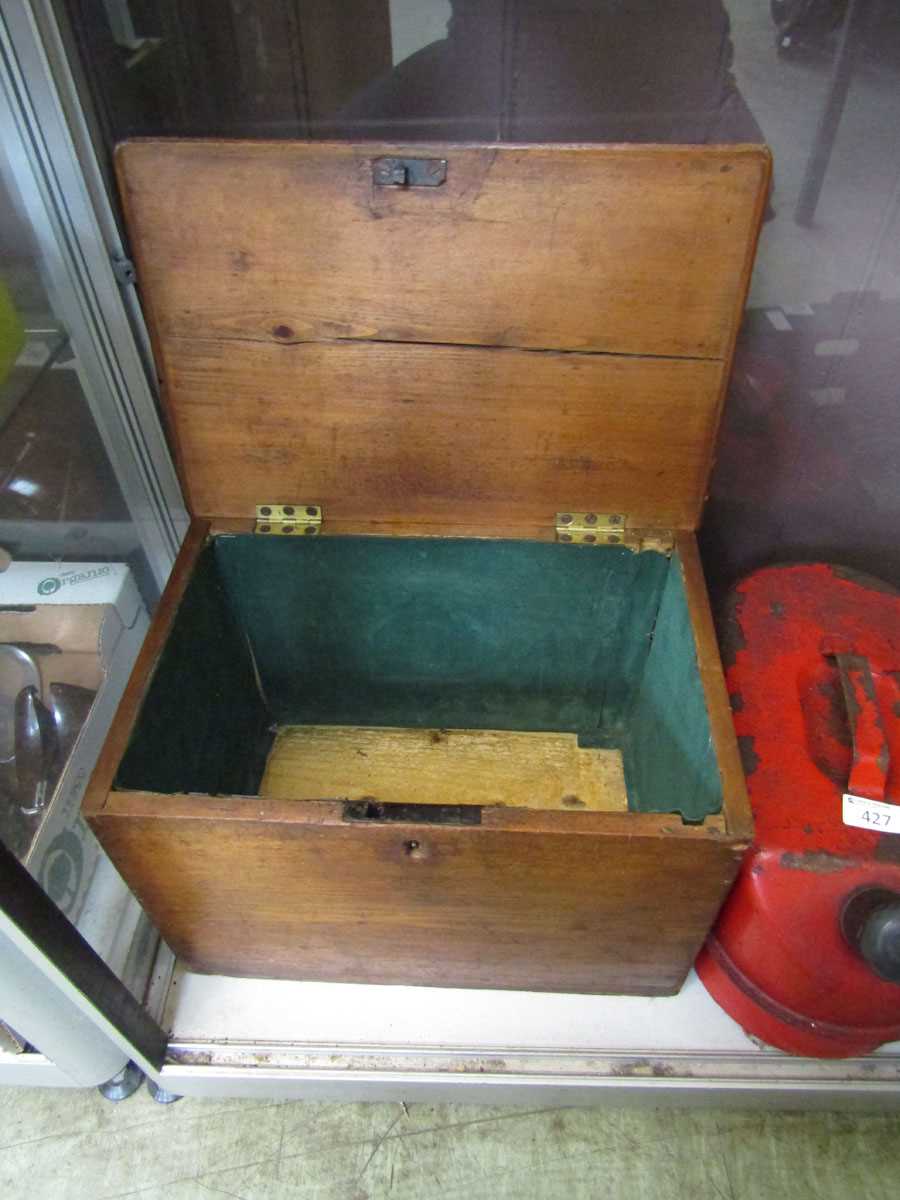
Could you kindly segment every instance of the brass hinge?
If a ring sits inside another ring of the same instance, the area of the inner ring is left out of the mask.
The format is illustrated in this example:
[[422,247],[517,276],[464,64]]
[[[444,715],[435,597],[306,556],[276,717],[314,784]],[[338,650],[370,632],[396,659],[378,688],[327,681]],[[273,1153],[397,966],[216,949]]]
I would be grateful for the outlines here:
[[565,512],[556,514],[556,532],[558,541],[577,544],[622,545],[627,542],[626,518],[624,514],[606,514],[594,512]]
[[633,552],[650,550],[665,554],[671,554],[674,548],[674,537],[671,530],[658,528],[630,528],[627,514],[622,513],[608,514],[593,512],[569,512],[557,513],[555,525],[557,541],[572,544],[607,546],[621,546]]
[[266,535],[285,536],[313,536],[320,533],[323,515],[321,506],[304,504],[264,504],[256,506],[256,520],[253,533]]

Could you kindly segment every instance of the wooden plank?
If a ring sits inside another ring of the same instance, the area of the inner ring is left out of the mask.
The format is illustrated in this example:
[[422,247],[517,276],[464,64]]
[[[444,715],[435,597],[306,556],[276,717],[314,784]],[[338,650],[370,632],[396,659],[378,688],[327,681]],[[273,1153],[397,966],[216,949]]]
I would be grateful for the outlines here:
[[[557,537],[555,528],[545,523],[522,523],[511,520],[492,522],[489,527],[475,521],[465,523],[424,521],[420,523],[410,521],[346,520],[329,516],[320,527],[320,532],[333,536],[371,536],[453,538],[488,540],[521,540],[541,542],[555,542]],[[635,526],[630,520],[627,525],[630,544],[641,545],[642,549],[669,553],[674,545],[675,535],[673,529]],[[253,532],[256,522],[255,517],[213,517],[209,517],[210,535]]]
[[[95,814],[90,824],[183,963],[194,970],[247,976],[585,992],[615,992],[653,995],[677,992],[738,867],[741,853],[726,840],[698,830],[684,836],[642,835],[633,815],[490,810],[502,824],[461,827],[330,822],[205,819],[165,816],[168,797],[156,797],[158,817]],[[621,833],[576,832],[596,822],[624,826]]]
[[503,731],[323,726],[286,726],[278,731],[260,787],[260,797],[305,800],[332,797],[406,804],[491,805],[556,810],[627,811],[627,795],[620,750],[579,748],[577,735]]
[[191,523],[141,648],[85,792],[81,810],[86,818],[104,808],[154,673],[175,621],[180,603],[190,581],[197,559],[206,541],[208,526],[205,521],[194,519]]
[[[304,340],[341,337],[724,358],[742,300],[741,279],[768,174],[769,155],[763,147],[639,146],[381,146],[373,144],[166,140],[126,142],[117,157],[142,286],[161,337]],[[391,153],[448,158],[447,182],[436,188],[386,188],[373,185],[372,160]]]
[[510,521],[551,526],[560,509],[627,511],[632,525],[693,526],[699,518],[716,429],[716,411],[723,366],[717,363],[473,348],[344,343],[290,345],[178,340],[166,347],[170,407],[195,512],[218,517],[247,517],[261,501],[321,503],[328,519],[476,524],[486,531]]
[[[167,821],[215,820],[231,823],[311,824],[328,825],[344,823],[344,804],[337,800],[309,800],[302,803],[269,797],[186,793],[161,794],[147,791],[117,789],[109,793],[103,817],[163,819]],[[555,811],[494,806],[482,808],[481,823],[483,827],[510,832],[565,834],[573,836],[630,837],[636,836],[732,844],[734,840],[726,832],[719,816],[708,817],[702,824],[685,825],[677,815],[627,812]]]
[[[413,146],[409,155],[449,157],[448,180],[441,188],[382,188],[372,184],[373,159],[403,148],[370,144],[148,140],[126,144],[118,156],[120,180],[182,481],[195,514],[247,517],[260,497],[289,501],[306,485],[343,520],[543,522],[562,506],[633,510],[641,525],[696,526],[769,177],[769,155],[762,147]],[[597,354],[654,357],[626,372],[630,358],[596,359]]]
[[753,819],[728,696],[702,567],[693,533],[682,533],[677,536],[677,548],[682,567],[685,591],[694,634],[698,668],[705,695],[708,715],[722,785],[724,818],[729,836],[749,843],[754,833]]

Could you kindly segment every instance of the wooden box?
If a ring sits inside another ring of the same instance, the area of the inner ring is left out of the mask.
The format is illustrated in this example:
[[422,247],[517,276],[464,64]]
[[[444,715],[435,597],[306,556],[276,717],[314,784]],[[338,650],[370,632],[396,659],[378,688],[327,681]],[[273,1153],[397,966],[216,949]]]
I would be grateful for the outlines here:
[[89,788],[84,810],[92,828],[178,955],[195,971],[311,979],[652,994],[677,991],[733,879],[752,827],[695,541],[727,378],[768,184],[769,156],[762,147],[420,146],[149,140],[124,145],[117,160],[141,289],[161,371],[171,438],[194,520]]

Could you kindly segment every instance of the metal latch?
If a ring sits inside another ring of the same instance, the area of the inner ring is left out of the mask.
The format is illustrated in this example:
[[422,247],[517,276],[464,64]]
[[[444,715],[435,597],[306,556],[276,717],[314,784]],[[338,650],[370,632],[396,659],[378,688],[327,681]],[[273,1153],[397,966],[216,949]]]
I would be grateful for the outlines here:
[[256,506],[256,520],[253,533],[280,536],[288,535],[313,536],[319,534],[323,517],[321,505],[298,504],[292,505],[263,504]]
[[436,187],[441,185],[447,180],[447,159],[431,159],[388,157],[382,157],[373,161],[373,180],[376,185],[383,186],[412,187]]
[[593,512],[564,512],[556,514],[556,532],[558,541],[568,543],[617,545],[626,543],[626,518],[624,514],[604,514]]
[[[410,823],[440,825],[480,825],[482,817],[481,805],[455,805],[382,802],[371,800],[345,801],[341,818],[346,822]],[[409,841],[407,852],[418,849],[418,843]]]

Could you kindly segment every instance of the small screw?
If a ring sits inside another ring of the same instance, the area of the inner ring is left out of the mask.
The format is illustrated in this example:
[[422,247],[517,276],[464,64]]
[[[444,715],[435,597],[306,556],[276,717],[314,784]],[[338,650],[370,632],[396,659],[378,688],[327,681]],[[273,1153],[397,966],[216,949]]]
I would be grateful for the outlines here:
[[268,506],[264,506],[260,508],[260,514],[263,516],[267,516],[271,515],[271,508]]
[[589,533],[584,535],[584,542],[592,544],[595,543],[597,539],[595,534]]
[[270,525],[266,524],[261,524],[259,528],[261,533],[269,533],[271,529]]
[[588,525],[595,525],[597,522],[597,515],[594,513],[587,513],[585,516],[585,523]]
[[290,516],[294,514],[295,510],[293,506],[287,505],[283,507],[283,511],[285,515]]
[[286,524],[282,526],[282,534],[290,534],[293,532],[294,528],[291,524]]
[[563,542],[570,542],[573,540],[571,534],[567,533],[560,533],[559,540]]
[[568,513],[564,513],[559,515],[559,522],[562,524],[570,524],[573,519],[572,515]]
[[608,538],[608,542],[611,544],[617,544],[621,542],[621,538],[616,535],[610,535]]
[[310,535],[315,534],[316,530],[316,526],[307,526],[304,530],[304,534]]
[[609,519],[610,523],[616,525],[620,524],[622,521],[622,516],[615,514],[610,514]]
[[311,517],[316,516],[317,512],[317,508],[313,506],[307,506],[306,510],[306,514]]

